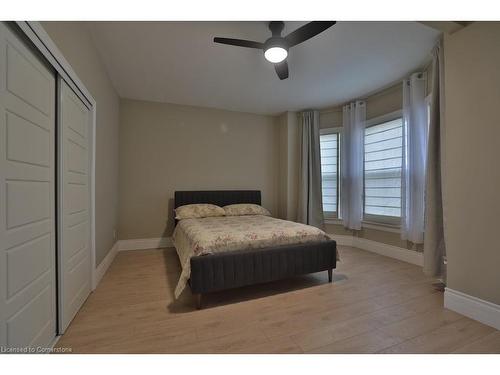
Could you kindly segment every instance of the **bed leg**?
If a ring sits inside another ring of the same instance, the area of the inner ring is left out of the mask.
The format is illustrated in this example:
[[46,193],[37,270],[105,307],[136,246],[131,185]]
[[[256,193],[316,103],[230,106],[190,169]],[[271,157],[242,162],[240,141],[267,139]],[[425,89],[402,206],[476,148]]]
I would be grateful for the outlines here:
[[202,307],[202,295],[203,294],[199,293],[195,295],[196,301],[196,307],[199,311]]
[[328,282],[331,283],[332,283],[333,269],[328,269]]

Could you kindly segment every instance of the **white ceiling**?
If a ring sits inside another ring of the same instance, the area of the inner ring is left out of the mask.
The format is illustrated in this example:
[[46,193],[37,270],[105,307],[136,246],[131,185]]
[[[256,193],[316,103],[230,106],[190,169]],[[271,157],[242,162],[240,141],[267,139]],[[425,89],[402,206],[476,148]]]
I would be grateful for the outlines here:
[[[319,35],[291,49],[288,60],[290,76],[287,80],[280,81],[276,75],[273,65],[266,61],[261,51],[252,49],[220,45],[211,42],[214,36],[227,37],[264,41],[271,35],[265,22],[91,22],[88,26],[113,83],[120,96],[125,98],[218,108],[237,111],[268,114],[275,114],[290,110],[300,110],[306,108],[322,108],[337,105],[354,98],[363,96],[400,79],[429,60],[429,53],[438,37],[438,31],[417,22],[341,22]],[[306,22],[285,22],[284,36]]]

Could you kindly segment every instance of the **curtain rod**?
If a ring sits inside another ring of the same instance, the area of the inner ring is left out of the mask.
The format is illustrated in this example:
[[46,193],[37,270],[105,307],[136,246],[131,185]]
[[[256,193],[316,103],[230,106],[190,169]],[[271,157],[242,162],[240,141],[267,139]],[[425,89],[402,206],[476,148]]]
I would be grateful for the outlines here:
[[[400,87],[401,83],[405,78],[403,78],[395,82],[394,82],[375,92],[370,93],[363,97],[356,100],[365,101],[387,94]],[[347,103],[343,103],[338,105],[339,106],[327,108],[323,110],[318,111],[322,114],[337,112],[342,112],[342,107]],[[420,71],[423,72],[427,72],[430,67],[431,67],[432,63],[432,59],[429,59],[424,65],[414,71],[412,74]]]
[[338,106],[340,107],[330,108],[332,109],[320,110],[319,112],[322,114],[338,112],[342,112],[342,106]]
[[432,59],[430,59],[420,70],[424,71],[425,72],[431,67],[432,63]]
[[[367,101],[376,97],[388,94],[394,90],[401,85],[402,79],[388,85],[380,90],[378,90],[375,92],[370,93],[363,97],[356,100],[364,101]],[[324,110],[320,110],[318,111],[322,114],[337,112],[342,112],[342,106],[349,102],[346,102],[335,107],[325,108]]]

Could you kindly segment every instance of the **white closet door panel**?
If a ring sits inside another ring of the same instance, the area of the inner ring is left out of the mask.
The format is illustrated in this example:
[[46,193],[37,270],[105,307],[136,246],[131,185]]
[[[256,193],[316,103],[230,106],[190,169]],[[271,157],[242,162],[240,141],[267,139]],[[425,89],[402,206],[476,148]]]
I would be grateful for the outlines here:
[[66,310],[72,314],[68,316],[68,325],[87,298],[90,292],[90,279],[89,275],[90,261],[90,257],[86,254],[83,253],[87,250],[83,249],[67,264],[68,272],[66,280],[66,288],[68,297]]
[[29,176],[32,181],[47,181],[47,170],[39,166],[17,162],[18,163],[8,163],[5,169],[5,174],[9,176],[9,181],[21,181],[25,179],[25,176]]
[[[40,345],[47,346],[51,343],[47,341],[47,337],[54,337],[54,325],[50,322],[55,319],[52,313],[53,309],[52,302],[54,295],[49,284],[39,294],[29,300],[27,304],[23,306],[11,317],[7,320],[7,336],[9,340],[8,345],[15,347],[24,347],[29,342],[31,347]],[[39,312],[33,315],[33,311]]]
[[15,347],[38,346],[49,346],[56,334],[55,227],[55,76],[4,23],[0,23],[0,345]]
[[[88,167],[88,149],[83,147],[75,140],[71,137],[68,137],[67,140],[66,149],[67,171],[73,173],[80,175],[87,175]],[[67,176],[70,178],[73,176]],[[69,133],[69,131],[66,132]]]
[[71,172],[70,171],[67,175],[67,183],[70,184],[86,185],[87,184],[88,176],[87,174],[79,174]]
[[6,113],[7,139],[7,144],[25,144],[23,149],[11,147],[7,151],[7,159],[13,161],[21,162],[38,166],[49,168],[51,163],[52,150],[51,149],[51,135],[50,131],[13,113]]
[[7,77],[7,90],[22,100],[28,105],[32,106],[49,117],[53,112],[53,105],[54,101],[53,94],[54,85],[53,81],[54,77],[46,74],[46,68],[33,61],[34,55],[21,45],[8,43],[6,47],[8,76]]
[[51,206],[51,196],[53,188],[53,181],[10,180],[5,183],[6,190],[7,210],[6,219],[6,228],[11,229],[51,218],[53,213],[53,206]]
[[65,330],[91,291],[91,248],[90,225],[90,191],[89,156],[91,113],[72,90],[64,81],[60,79],[60,153],[62,157],[59,165],[61,178],[60,185],[59,209],[60,215],[60,263],[61,281],[60,286],[62,290],[60,304],[60,331]]
[[68,235],[68,254],[70,260],[77,254],[81,251],[85,249],[87,245],[87,233],[89,232],[88,223],[87,221],[83,221],[78,223],[74,225],[68,226],[68,231],[67,229]]
[[65,187],[66,189],[65,204],[66,202],[66,213],[70,215],[86,211],[88,211],[89,200],[88,198],[89,190],[87,184],[76,184],[71,182],[67,182]]
[[38,238],[46,234],[52,230],[54,223],[52,219],[48,219],[46,220],[40,221],[23,226],[20,230],[10,230],[9,236],[5,236],[5,241],[3,244],[5,249],[10,249],[20,244],[27,242],[26,238],[34,239]]
[[88,213],[84,211],[79,211],[81,212],[73,213],[75,214],[66,215],[66,221],[65,226],[66,224],[67,228],[71,228],[76,225],[87,221],[87,219]]
[[22,289],[28,286],[42,276],[49,272],[52,266],[51,261],[51,254],[52,250],[50,234],[45,234],[40,237],[34,239],[13,248],[7,250],[7,269],[23,270],[20,272],[9,272],[7,282],[7,298],[13,297]]
[[76,138],[82,141],[82,145],[86,148],[88,144],[86,141],[88,138],[89,129],[88,126],[88,116],[87,109],[80,99],[76,95],[72,96],[67,98],[66,105],[65,109],[68,117],[67,120],[67,126],[71,131],[67,134],[70,139],[75,139],[75,134],[72,134],[71,130],[76,134]]
[[[51,132],[53,131],[54,125],[51,121],[53,120],[50,116],[53,116],[53,113],[49,116],[42,112],[37,108],[28,104],[24,99],[17,96],[12,93],[6,89],[5,91],[9,94],[5,96],[4,100],[5,104],[5,108],[7,108],[6,113],[10,113],[22,118],[27,121],[32,123]],[[56,95],[53,92],[52,95]]]

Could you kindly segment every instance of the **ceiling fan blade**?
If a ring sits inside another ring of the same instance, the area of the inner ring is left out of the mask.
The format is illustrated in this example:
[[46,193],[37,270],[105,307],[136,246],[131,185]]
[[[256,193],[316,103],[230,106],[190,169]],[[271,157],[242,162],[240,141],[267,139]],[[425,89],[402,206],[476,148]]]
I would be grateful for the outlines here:
[[261,49],[263,49],[264,45],[264,44],[259,42],[246,40],[227,38],[222,38],[216,37],[212,40],[216,43],[243,47]]
[[314,21],[306,24],[292,32],[285,37],[290,47],[294,46],[307,40],[319,34],[330,27],[336,24],[336,21]]
[[281,81],[282,80],[287,79],[289,75],[288,66],[287,61],[286,60],[282,61],[282,62],[274,64],[276,72]]

